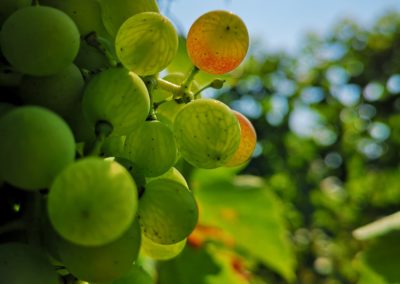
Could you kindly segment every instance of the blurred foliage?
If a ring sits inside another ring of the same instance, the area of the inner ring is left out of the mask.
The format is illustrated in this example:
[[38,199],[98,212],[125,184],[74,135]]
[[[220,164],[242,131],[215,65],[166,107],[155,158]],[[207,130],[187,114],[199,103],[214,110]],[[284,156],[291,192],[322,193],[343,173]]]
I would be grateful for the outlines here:
[[[358,228],[399,210],[400,198],[400,174],[399,170],[400,140],[400,14],[390,13],[378,19],[373,26],[363,27],[349,19],[341,21],[324,37],[310,33],[302,43],[299,53],[292,55],[281,52],[271,53],[256,47],[242,66],[230,75],[229,85],[215,93],[206,93],[228,104],[252,120],[258,135],[258,144],[253,158],[246,167],[239,169],[220,169],[213,171],[197,171],[192,176],[192,186],[198,197],[201,216],[200,225],[189,240],[189,246],[181,256],[174,260],[160,264],[161,280],[174,274],[182,276],[183,281],[159,283],[197,283],[194,279],[203,279],[202,283],[310,283],[333,284],[346,283],[373,284],[400,283],[400,265],[398,225],[364,240],[356,239],[351,233]],[[221,280],[230,271],[242,280]],[[187,61],[183,47],[178,64],[183,67]],[[231,270],[226,267],[226,258],[231,259]],[[166,266],[172,268],[166,273]],[[221,252],[225,260],[221,261]]]

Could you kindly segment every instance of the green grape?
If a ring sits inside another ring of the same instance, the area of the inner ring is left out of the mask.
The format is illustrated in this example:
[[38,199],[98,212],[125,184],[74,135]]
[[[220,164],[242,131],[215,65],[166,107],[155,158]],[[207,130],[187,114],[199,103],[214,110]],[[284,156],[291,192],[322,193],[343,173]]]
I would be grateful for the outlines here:
[[137,0],[133,1],[129,0],[99,0],[101,8],[103,22],[109,34],[115,37],[120,27],[127,19],[136,14],[144,12],[159,12],[156,0]]
[[26,74],[36,76],[46,76],[54,74],[60,71],[72,63],[79,50],[79,32],[73,20],[67,15],[61,11],[50,7],[40,6],[31,6],[18,10],[9,17],[3,25],[0,36],[0,43],[3,54],[10,64],[19,71]]
[[28,190],[37,190],[49,187],[53,180],[64,167],[73,162],[75,155],[75,144],[72,132],[68,126],[59,116],[52,112],[41,107],[31,106],[24,106],[15,109],[2,116],[0,120],[0,132],[2,136],[0,143],[0,172],[4,180],[17,187]]
[[214,168],[222,166],[234,155],[239,145],[241,137],[241,132],[239,123],[235,115],[228,106],[214,99],[198,99],[187,104],[177,115],[174,122],[174,132],[180,153],[184,159],[194,166],[201,168]]
[[105,139],[101,149],[101,152],[102,156],[109,157],[122,157],[123,155],[124,149],[124,145],[126,138],[126,136],[110,136]]
[[101,246],[90,247],[73,244],[59,237],[56,240],[58,251],[63,263],[70,272],[81,280],[99,282],[111,281],[120,277],[128,273],[133,263],[138,257],[141,241],[141,235],[139,223],[136,220],[118,239]]
[[144,12],[131,17],[123,23],[118,32],[115,42],[115,47],[117,56],[123,65],[128,69],[142,76],[157,74],[169,65],[175,56],[178,48],[178,38],[176,30],[170,21],[165,17],[158,13],[152,12]]
[[0,3],[0,27],[1,27],[6,19],[13,13],[17,10],[31,5],[32,1],[33,0],[1,0]]
[[142,191],[146,182],[146,180],[144,176],[138,171],[135,168],[132,162],[126,158],[118,157],[113,158],[113,159],[127,169],[129,173],[130,173],[136,184],[138,189],[138,194],[140,198],[141,192]]
[[172,131],[162,123],[158,121],[146,121],[141,126],[126,137],[124,151],[124,156],[132,162],[135,168],[145,176],[158,176],[164,173],[173,166],[176,160],[176,156],[177,152],[176,145]]
[[97,0],[40,0],[40,4],[53,7],[58,9],[62,11],[72,18],[75,23],[81,35],[85,35],[91,32],[96,32],[97,35],[104,36],[109,36],[102,22],[100,6]]
[[92,157],[79,160],[66,168],[57,176],[52,185],[48,197],[48,212],[51,223],[58,233],[67,240],[79,245],[92,246],[103,245],[119,238],[132,222],[137,209],[137,191],[135,183],[126,169],[116,162],[103,160],[99,158]]
[[167,245],[159,244],[155,242],[143,235],[142,238],[141,253],[153,259],[158,260],[167,260],[175,257],[181,253],[184,248],[186,244],[186,239],[183,240],[177,243]]
[[27,283],[32,284],[59,284],[59,282],[57,274],[45,255],[37,248],[21,243],[16,243],[6,243],[0,244],[0,283],[9,284],[23,284]]
[[183,185],[175,181],[167,179],[157,179],[146,184],[145,190],[140,200],[138,212],[139,220],[142,228],[143,234],[154,242],[161,244],[173,244],[181,241],[187,237],[192,231],[197,223],[198,215],[198,210],[195,199],[190,191]]
[[178,114],[180,110],[184,108],[186,104],[184,103],[180,103],[174,100],[173,100],[165,102],[158,107],[156,112],[157,118],[171,129],[173,129],[174,122],[177,114]]
[[[128,273],[121,277],[113,281],[109,282],[95,283],[98,284],[152,284],[154,283],[150,275],[141,267],[135,264],[130,268],[130,270]],[[92,284],[96,284],[94,283],[89,283]]]
[[156,177],[152,177],[146,178],[146,181],[147,183],[153,180],[158,179],[167,179],[175,181],[183,185],[187,188],[189,188],[189,187],[185,178],[184,177],[176,168],[172,167],[166,172],[160,176]]
[[19,94],[25,104],[30,104],[42,106],[52,110],[64,117],[68,114],[72,112],[73,108],[81,99],[84,86],[84,81],[80,71],[73,63],[60,72],[53,75],[44,77],[24,76],[21,82],[19,90]]
[[141,78],[134,73],[122,68],[111,68],[94,76],[89,82],[85,90],[82,103],[84,114],[94,126],[100,121],[105,121],[111,124],[113,128],[112,134],[119,136],[128,134],[145,121],[150,109],[150,104],[149,95],[145,85]]
[[105,55],[100,52],[99,50],[94,47],[89,45],[83,38],[80,43],[80,46],[79,51],[76,57],[74,62],[78,67],[92,71],[96,71],[101,69],[110,67],[110,64]]

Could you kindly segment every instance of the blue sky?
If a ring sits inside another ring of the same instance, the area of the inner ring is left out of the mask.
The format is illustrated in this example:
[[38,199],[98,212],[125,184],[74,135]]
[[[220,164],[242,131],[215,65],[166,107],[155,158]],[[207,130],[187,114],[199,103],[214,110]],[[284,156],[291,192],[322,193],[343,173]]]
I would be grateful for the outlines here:
[[221,9],[229,10],[239,15],[245,22],[249,30],[252,39],[261,38],[264,46],[269,49],[275,50],[283,48],[288,51],[295,51],[297,46],[305,32],[310,31],[316,32],[322,34],[326,33],[333,24],[345,17],[349,17],[364,25],[369,25],[380,15],[389,10],[393,10],[400,11],[400,0],[173,0],[170,6],[170,13],[169,15],[175,24],[187,32],[191,24],[197,18],[202,14],[210,10]]

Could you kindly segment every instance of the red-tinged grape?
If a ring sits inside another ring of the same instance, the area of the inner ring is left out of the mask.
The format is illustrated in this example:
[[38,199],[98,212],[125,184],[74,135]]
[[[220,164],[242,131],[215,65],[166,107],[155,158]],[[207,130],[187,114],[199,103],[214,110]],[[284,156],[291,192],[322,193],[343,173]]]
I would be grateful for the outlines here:
[[64,117],[73,111],[74,106],[81,100],[84,86],[84,80],[80,71],[74,64],[71,64],[59,72],[50,76],[38,77],[26,75],[22,79],[19,90],[19,94],[25,104],[39,105],[47,108],[55,112]]
[[92,246],[100,246],[115,240],[132,224],[137,208],[137,190],[135,182],[125,168],[116,162],[103,160],[99,158],[92,157],[79,160],[66,168],[59,174],[52,184],[48,197],[48,212],[51,223],[57,232],[65,239],[79,245]]
[[54,8],[42,6],[31,6],[18,10],[9,17],[2,26],[0,41],[2,52],[11,65],[21,72],[33,76],[48,76],[59,72],[72,63],[78,52],[80,39],[79,32],[75,24],[71,18],[63,12]]
[[9,284],[23,284],[27,283],[32,284],[59,284],[59,280],[57,274],[45,255],[37,248],[26,244],[13,242],[11,243],[6,243],[0,244],[0,283]]
[[75,144],[72,132],[66,123],[56,114],[48,110],[41,107],[31,106],[23,106],[12,110],[4,115],[0,119],[0,132],[2,136],[0,140],[0,174],[5,181],[17,187],[28,190],[37,190],[49,187],[56,176],[66,166],[74,161],[75,153]]
[[230,108],[223,103],[213,99],[198,99],[187,104],[177,115],[174,122],[174,132],[179,151],[184,159],[194,166],[201,168],[216,168],[224,165],[234,154],[239,147],[240,139],[240,126],[236,117]]
[[85,89],[82,104],[84,114],[94,127],[100,121],[107,122],[113,126],[112,134],[117,136],[126,135],[132,131],[145,121],[148,115],[150,107],[149,95],[146,86],[140,77],[134,73],[122,68],[116,67],[105,70],[96,75],[90,80]]
[[187,51],[194,65],[205,72],[213,74],[223,74],[233,70],[240,64],[246,55],[249,44],[249,37],[247,29],[242,20],[236,15],[226,11],[219,10],[206,13],[197,19],[190,28],[187,38]]
[[159,12],[156,0],[99,0],[101,8],[103,22],[107,30],[112,37],[115,37],[121,25],[129,18],[139,13],[146,12]]
[[127,136],[125,142],[124,152],[123,156],[130,160],[133,164],[136,170],[137,170],[145,176],[152,177],[161,175],[170,169],[176,161],[177,149],[173,134],[170,128],[158,121],[146,121],[137,129]]
[[116,52],[117,56],[123,65],[128,69],[142,76],[157,74],[169,65],[175,56],[178,48],[178,38],[176,30],[170,21],[161,14],[153,12],[145,12],[134,15],[124,22],[120,28],[116,37],[115,44]]
[[136,221],[116,240],[101,246],[88,247],[74,244],[65,240],[60,237],[56,238],[57,248],[62,261],[68,270],[75,276],[82,280],[99,283],[115,280],[129,272],[130,268],[138,256],[141,243],[141,233],[139,223]]
[[231,159],[226,162],[225,166],[231,167],[238,166],[244,163],[250,159],[253,152],[256,146],[257,138],[256,132],[251,122],[242,114],[234,110],[234,112],[240,124],[241,132],[241,137],[239,146],[235,153]]
[[166,260],[171,259],[175,257],[181,253],[184,248],[186,244],[186,239],[176,243],[167,245],[159,244],[155,242],[143,235],[142,237],[141,252],[143,254],[153,259],[158,260]]
[[183,185],[173,180],[165,179],[156,179],[146,184],[144,192],[140,199],[138,213],[139,222],[141,225],[143,234],[154,242],[161,244],[173,244],[184,240],[194,229],[198,219],[198,210],[196,202],[192,193]]

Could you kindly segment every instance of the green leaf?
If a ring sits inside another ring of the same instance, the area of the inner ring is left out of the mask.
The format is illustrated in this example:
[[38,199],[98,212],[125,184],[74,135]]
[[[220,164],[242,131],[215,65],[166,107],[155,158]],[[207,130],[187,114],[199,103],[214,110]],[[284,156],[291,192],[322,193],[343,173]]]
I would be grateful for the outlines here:
[[243,250],[280,274],[289,281],[294,281],[295,259],[285,225],[283,208],[278,199],[265,185],[262,179],[254,176],[240,176],[234,177],[234,170],[221,168],[216,170],[198,170],[193,179],[193,189],[197,196],[200,210],[200,224],[208,226],[220,227],[234,238],[237,248]]
[[217,264],[209,253],[203,249],[194,249],[187,246],[182,253],[177,257],[169,261],[159,261],[159,284],[205,284],[208,275],[216,275],[221,272],[221,267]]
[[171,260],[162,262],[159,263],[159,284],[218,284],[222,283],[237,284],[246,284],[249,282],[233,269],[231,262],[233,256],[232,252],[225,251],[220,248],[209,244],[200,248],[195,248],[187,246],[179,256]]
[[[381,278],[383,282],[381,283],[400,284],[400,231],[394,231],[390,233],[383,236],[375,240],[361,255],[362,261],[366,268],[368,273],[368,277],[374,277],[378,279]],[[380,284],[379,282],[368,282],[376,284],[374,283]]]
[[381,276],[377,274],[366,265],[361,256],[355,262],[355,266],[359,274],[359,279],[357,283],[358,284],[372,284],[370,283],[379,284],[388,284]]

